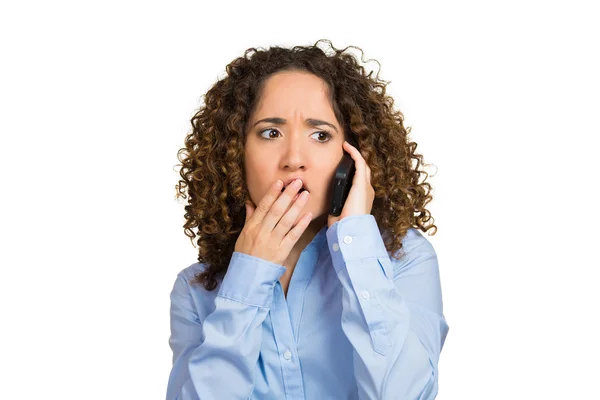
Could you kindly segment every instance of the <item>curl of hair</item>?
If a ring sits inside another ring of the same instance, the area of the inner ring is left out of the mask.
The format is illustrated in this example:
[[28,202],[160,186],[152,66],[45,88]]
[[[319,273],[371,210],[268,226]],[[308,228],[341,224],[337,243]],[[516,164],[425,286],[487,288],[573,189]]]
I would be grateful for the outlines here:
[[[347,48],[361,49],[354,46],[336,50],[329,40],[321,39],[311,46],[251,48],[226,66],[227,76],[217,81],[204,96],[204,103],[191,119],[192,130],[185,138],[185,146],[177,151],[181,178],[176,186],[176,198],[186,199],[184,233],[193,241],[197,235],[198,262],[206,264],[206,268],[195,276],[194,283],[200,283],[208,290],[213,290],[224,276],[245,221],[245,201],[250,197],[244,178],[244,150],[246,126],[268,77],[278,71],[301,71],[315,74],[328,84],[331,104],[335,114],[346,135],[351,134],[371,170],[371,183],[375,191],[372,213],[381,231],[389,234],[382,235],[386,248],[398,260],[401,256],[402,240],[411,226],[426,232],[433,228],[432,236],[438,231],[430,213],[425,207],[432,199],[430,183],[425,182],[429,174],[419,168],[424,164],[422,155],[416,153],[417,144],[409,139],[410,128],[404,128],[402,112],[393,110],[394,100],[385,92],[388,83],[365,69]],[[332,49],[321,49],[320,43],[328,43]]]

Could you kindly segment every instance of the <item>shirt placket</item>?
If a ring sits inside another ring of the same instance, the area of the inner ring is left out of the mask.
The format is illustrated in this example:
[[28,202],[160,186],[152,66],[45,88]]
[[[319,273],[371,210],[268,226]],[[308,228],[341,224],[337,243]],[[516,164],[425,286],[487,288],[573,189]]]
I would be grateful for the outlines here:
[[304,393],[302,375],[297,348],[293,332],[291,319],[281,284],[278,281],[275,286],[273,302],[270,312],[273,325],[273,330],[275,341],[282,370],[283,380],[283,385],[287,399],[293,399],[304,400]]

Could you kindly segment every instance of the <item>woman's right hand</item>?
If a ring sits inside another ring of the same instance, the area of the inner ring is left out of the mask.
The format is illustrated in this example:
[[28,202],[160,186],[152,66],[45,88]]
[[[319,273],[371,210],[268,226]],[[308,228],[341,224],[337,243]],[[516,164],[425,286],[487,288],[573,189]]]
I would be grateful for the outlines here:
[[311,221],[312,217],[311,213],[307,213],[295,224],[299,214],[305,205],[309,197],[308,191],[302,192],[289,209],[294,197],[303,185],[299,179],[287,186],[282,194],[281,189],[283,183],[279,180],[275,182],[261,200],[255,209],[250,201],[246,201],[246,217],[244,226],[236,242],[234,251],[240,252],[282,265],[296,243]]

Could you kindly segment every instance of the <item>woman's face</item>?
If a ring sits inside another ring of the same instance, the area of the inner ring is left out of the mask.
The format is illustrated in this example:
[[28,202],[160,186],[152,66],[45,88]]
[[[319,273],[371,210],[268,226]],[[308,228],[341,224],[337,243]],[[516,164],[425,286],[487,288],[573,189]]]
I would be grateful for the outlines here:
[[[329,212],[329,203],[331,199],[331,185],[336,168],[343,155],[344,132],[336,119],[329,100],[326,83],[315,75],[306,72],[282,71],[271,76],[267,79],[254,113],[250,117],[246,134],[245,157],[246,182],[252,202],[257,205],[275,181],[279,179],[286,183],[290,178],[300,177],[310,194],[309,200],[297,218],[296,222],[307,212],[311,211],[313,220]],[[278,121],[260,121],[273,118],[281,119]]]

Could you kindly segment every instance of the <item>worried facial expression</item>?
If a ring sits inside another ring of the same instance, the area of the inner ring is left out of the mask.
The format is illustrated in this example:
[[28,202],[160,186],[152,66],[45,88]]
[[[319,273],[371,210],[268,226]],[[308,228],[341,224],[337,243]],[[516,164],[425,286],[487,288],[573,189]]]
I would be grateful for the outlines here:
[[329,212],[329,203],[331,199],[331,186],[335,171],[343,155],[344,132],[336,118],[330,102],[327,84],[320,78],[307,72],[283,71],[270,76],[266,81],[254,112],[250,117],[246,133],[247,137],[245,148],[245,177],[252,202],[257,205],[276,180],[281,179],[284,183],[293,178],[302,178],[304,188],[310,192],[310,196],[298,219],[307,212],[311,212],[313,220]]

